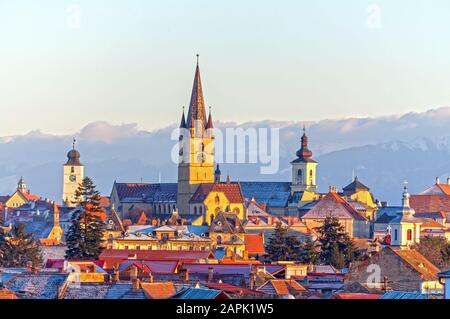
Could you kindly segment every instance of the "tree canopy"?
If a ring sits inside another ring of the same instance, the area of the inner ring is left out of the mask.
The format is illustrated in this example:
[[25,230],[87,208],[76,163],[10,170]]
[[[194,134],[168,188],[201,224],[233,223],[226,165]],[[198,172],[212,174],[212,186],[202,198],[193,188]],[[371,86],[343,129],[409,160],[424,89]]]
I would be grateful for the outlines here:
[[78,204],[78,208],[72,216],[70,228],[66,236],[67,247],[66,254],[66,259],[75,259],[88,260],[97,259],[103,249],[103,241],[105,226],[102,217],[104,212],[100,204],[100,194],[97,190],[91,178],[85,176],[75,193],[75,199],[74,203]]

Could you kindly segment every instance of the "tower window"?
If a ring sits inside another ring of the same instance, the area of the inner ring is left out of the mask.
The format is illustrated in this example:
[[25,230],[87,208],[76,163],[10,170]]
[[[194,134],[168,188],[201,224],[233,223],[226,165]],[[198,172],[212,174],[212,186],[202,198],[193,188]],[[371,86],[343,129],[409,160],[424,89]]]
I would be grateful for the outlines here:
[[196,216],[197,212],[197,207],[195,205],[194,209],[194,213]]
[[409,229],[407,231],[407,240],[410,241],[412,240],[412,231],[413,230]]
[[397,241],[398,239],[398,231],[396,228],[394,231],[394,240]]
[[71,173],[75,173],[75,170],[73,166],[71,168]]

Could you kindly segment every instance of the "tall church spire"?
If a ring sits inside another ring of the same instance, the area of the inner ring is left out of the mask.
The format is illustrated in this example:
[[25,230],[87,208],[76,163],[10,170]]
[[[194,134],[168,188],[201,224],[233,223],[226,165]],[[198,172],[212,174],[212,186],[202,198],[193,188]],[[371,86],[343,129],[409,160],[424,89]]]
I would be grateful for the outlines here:
[[198,128],[202,130],[206,127],[206,118],[205,105],[203,95],[198,59],[199,55],[197,53],[197,63],[193,85],[187,118],[186,124],[188,128],[194,128],[196,124],[202,127]]
[[182,116],[180,126],[180,128],[186,128],[186,122],[185,118],[184,105],[183,107]]

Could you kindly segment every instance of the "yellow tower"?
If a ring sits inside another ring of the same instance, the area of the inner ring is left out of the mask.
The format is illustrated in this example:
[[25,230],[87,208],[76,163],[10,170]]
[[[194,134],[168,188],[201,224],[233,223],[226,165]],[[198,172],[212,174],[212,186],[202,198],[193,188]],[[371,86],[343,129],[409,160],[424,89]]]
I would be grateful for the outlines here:
[[67,155],[68,159],[63,168],[63,201],[66,206],[71,207],[76,206],[75,199],[75,192],[84,177],[84,167],[80,161],[80,154],[75,148],[75,139],[73,139],[73,148],[69,151]]
[[178,167],[178,182],[177,205],[180,213],[189,214],[189,201],[197,189],[200,184],[210,183],[214,183],[214,139],[212,118],[210,109],[208,120],[206,117],[205,106],[202,89],[198,59],[197,54],[197,63],[189,108],[187,118],[185,118],[184,109],[182,116],[180,127],[180,144],[179,153],[180,157]]

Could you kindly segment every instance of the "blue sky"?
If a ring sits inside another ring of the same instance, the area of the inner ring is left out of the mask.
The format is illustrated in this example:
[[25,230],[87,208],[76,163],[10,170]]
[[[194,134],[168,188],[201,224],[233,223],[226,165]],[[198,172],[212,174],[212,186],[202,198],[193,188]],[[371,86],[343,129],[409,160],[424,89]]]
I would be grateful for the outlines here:
[[[302,121],[354,116],[377,116],[424,110],[450,104],[450,2],[445,0],[423,1],[366,1],[362,0],[328,1],[228,1],[72,0],[0,0],[0,108],[3,114],[14,114],[14,119],[0,124],[0,136],[25,133],[35,129],[62,134],[73,133],[89,122],[103,120],[117,124],[135,122],[141,129],[154,129],[178,122],[182,105],[188,105],[195,65],[195,54],[199,53],[206,103],[212,107],[215,120],[240,122],[265,119]],[[370,28],[367,21],[374,15],[367,10],[372,3],[380,9],[380,28]],[[74,9],[80,8],[80,28],[71,27]]]

